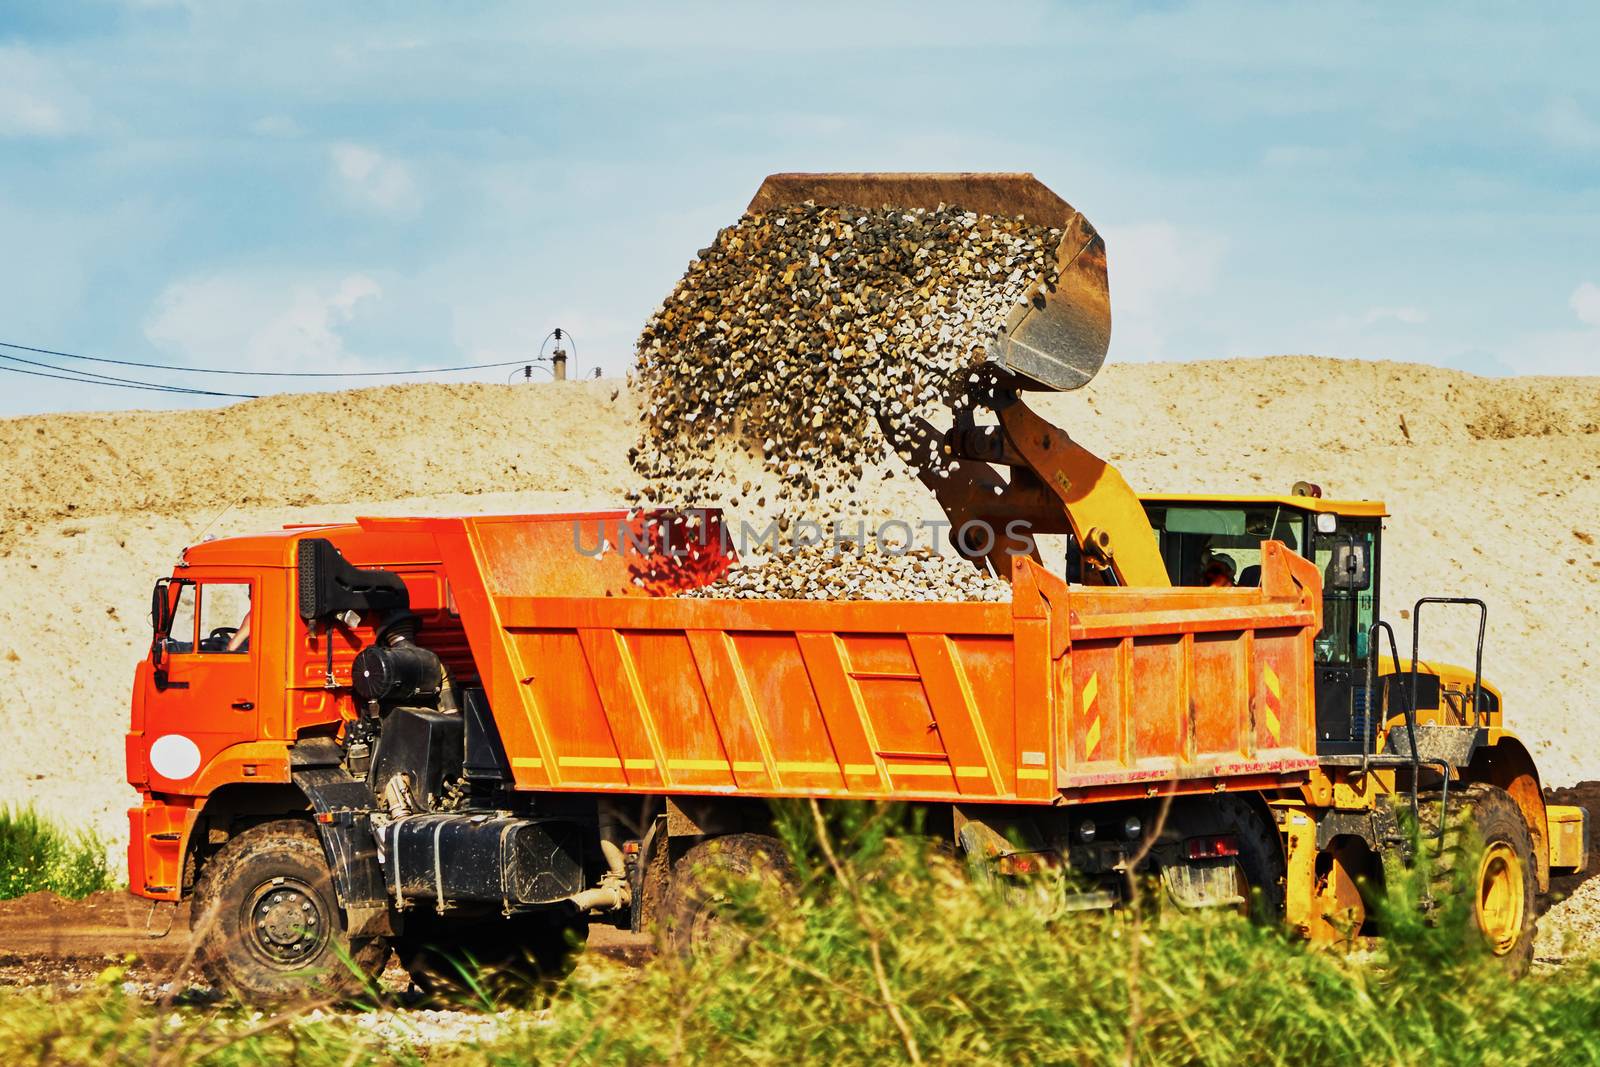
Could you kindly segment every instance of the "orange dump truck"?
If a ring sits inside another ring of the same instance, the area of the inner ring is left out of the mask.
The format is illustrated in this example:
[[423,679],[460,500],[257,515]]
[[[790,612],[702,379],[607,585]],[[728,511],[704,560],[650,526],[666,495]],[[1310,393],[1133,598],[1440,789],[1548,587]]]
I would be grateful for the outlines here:
[[127,765],[145,801],[131,812],[130,880],[135,893],[169,902],[197,894],[195,914],[216,913],[201,954],[215,975],[243,992],[267,997],[343,953],[376,967],[393,940],[420,971],[442,924],[518,918],[528,943],[544,950],[591,915],[641,925],[686,894],[671,872],[692,880],[693,846],[730,834],[745,844],[766,829],[764,797],[852,798],[920,803],[958,843],[1015,852],[1013,809],[1027,809],[1040,851],[1058,838],[1094,848],[1076,866],[1107,877],[1139,841],[1155,795],[1181,798],[1159,858],[1187,870],[1185,892],[1237,898],[1239,835],[1269,832],[1258,791],[1300,784],[1315,765],[1312,639],[1321,626],[1317,570],[1291,552],[1268,550],[1260,588],[1234,590],[1071,588],[1043,568],[1019,561],[1010,603],[744,601],[673,598],[672,585],[706,582],[729,564],[715,541],[693,566],[666,564],[613,547],[599,556],[578,550],[627,518],[608,514],[379,519],[194,545],[155,592],[156,642],[138,673]]
[[[798,203],[903,210],[947,204],[1044,223],[1060,234],[1054,277],[1037,280],[996,331],[988,359],[948,429],[916,424],[895,441],[949,520],[954,549],[1011,584],[1010,603],[768,602],[671,596],[718,577],[731,563],[714,514],[693,531],[662,516],[588,515],[381,519],[200,543],[155,588],[151,653],[138,671],[126,766],[143,801],[130,812],[132,892],[159,901],[194,900],[201,963],[219,980],[250,997],[279,997],[317,973],[333,983],[382,967],[392,948],[423,983],[447,968],[450,952],[552,965],[591,920],[665,929],[687,950],[715,932],[717,897],[701,881],[713,867],[744,869],[771,851],[770,798],[893,800],[920,807],[923,826],[999,878],[1030,870],[1062,872],[1063,907],[1115,907],[1135,862],[1181,907],[1240,906],[1249,898],[1315,942],[1382,932],[1371,897],[1428,851],[1406,814],[1442,838],[1455,822],[1485,845],[1471,877],[1478,933],[1511,971],[1529,964],[1537,898],[1553,873],[1585,866],[1586,813],[1545,803],[1531,752],[1505,725],[1502,695],[1483,675],[1487,607],[1478,599],[1429,597],[1414,604],[1409,665],[1380,615],[1382,503],[1324,500],[1314,485],[1283,497],[1138,497],[1115,468],[1030,409],[1023,392],[1080,388],[1100,370],[1111,335],[1105,245],[1085,218],[1027,174],[772,175],[752,200],[752,212]],[[1420,660],[1420,619],[1451,604],[1481,612],[1477,658],[1471,669]],[[973,522],[1065,538],[1065,559],[968,552],[958,534]]]

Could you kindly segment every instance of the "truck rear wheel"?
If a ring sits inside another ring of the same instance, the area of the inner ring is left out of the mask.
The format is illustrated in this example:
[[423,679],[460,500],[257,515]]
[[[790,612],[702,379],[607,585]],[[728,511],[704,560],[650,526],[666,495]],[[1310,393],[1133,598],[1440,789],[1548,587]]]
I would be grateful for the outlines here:
[[1434,868],[1433,889],[1435,895],[1471,892],[1473,930],[1492,957],[1513,975],[1525,974],[1531,965],[1536,926],[1534,853],[1531,834],[1520,808],[1505,790],[1484,783],[1468,786],[1459,800],[1451,799],[1450,824]]
[[270,1003],[318,994],[352,997],[371,987],[389,956],[389,944],[383,937],[351,938],[346,932],[322,845],[314,826],[300,819],[282,819],[258,825],[233,838],[204,866],[197,884],[192,910],[197,939],[196,958],[203,973],[214,984],[254,1003]]
[[780,842],[772,836],[737,832],[703,841],[690,848],[674,865],[664,909],[669,946],[685,958],[699,959],[729,948],[739,940],[739,932],[727,919],[728,896],[723,886],[728,878],[759,877],[775,880],[784,887],[793,886],[796,877]]

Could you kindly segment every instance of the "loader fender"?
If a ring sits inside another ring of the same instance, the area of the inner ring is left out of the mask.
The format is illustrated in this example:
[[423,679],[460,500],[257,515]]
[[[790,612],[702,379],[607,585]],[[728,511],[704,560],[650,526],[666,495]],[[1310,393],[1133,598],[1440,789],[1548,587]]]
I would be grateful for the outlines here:
[[1479,747],[1462,773],[1465,783],[1481,782],[1502,788],[1513,799],[1522,813],[1532,839],[1537,892],[1549,892],[1550,870],[1550,839],[1547,815],[1536,764],[1524,745],[1515,736],[1490,730],[1490,743]]
[[293,783],[305,794],[313,812],[332,875],[336,897],[346,916],[347,930],[352,937],[395,934],[388,892],[378,858],[378,845],[371,830],[370,817],[379,807],[366,784],[353,778],[341,764],[338,746],[328,738],[298,743],[291,750],[291,775]]

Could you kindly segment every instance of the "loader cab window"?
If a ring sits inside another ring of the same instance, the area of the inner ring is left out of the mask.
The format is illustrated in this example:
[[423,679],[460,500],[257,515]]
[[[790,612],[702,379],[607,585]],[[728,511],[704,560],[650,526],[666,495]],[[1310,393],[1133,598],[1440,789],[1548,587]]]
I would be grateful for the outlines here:
[[165,650],[170,655],[204,654],[239,655],[248,654],[252,595],[251,584],[243,582],[199,582],[183,581],[178,583],[170,621],[166,633]]
[[1147,505],[1147,514],[1156,533],[1170,582],[1176,586],[1206,586],[1208,570],[1214,570],[1219,562],[1228,566],[1238,586],[1259,585],[1263,541],[1277,540],[1298,553],[1306,542],[1306,518],[1302,512],[1280,506],[1234,507],[1201,503],[1178,505]]

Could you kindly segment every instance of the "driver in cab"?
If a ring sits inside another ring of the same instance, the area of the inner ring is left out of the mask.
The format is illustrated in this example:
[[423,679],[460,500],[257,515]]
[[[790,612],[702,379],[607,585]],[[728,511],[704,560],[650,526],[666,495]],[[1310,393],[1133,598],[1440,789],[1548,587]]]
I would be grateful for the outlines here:
[[1236,568],[1233,560],[1225,554],[1213,554],[1205,565],[1201,574],[1201,585],[1210,588],[1233,588],[1236,584]]
[[251,632],[251,612],[248,608],[242,618],[237,629],[228,640],[223,650],[227,653],[244,653],[249,651],[249,640]]

